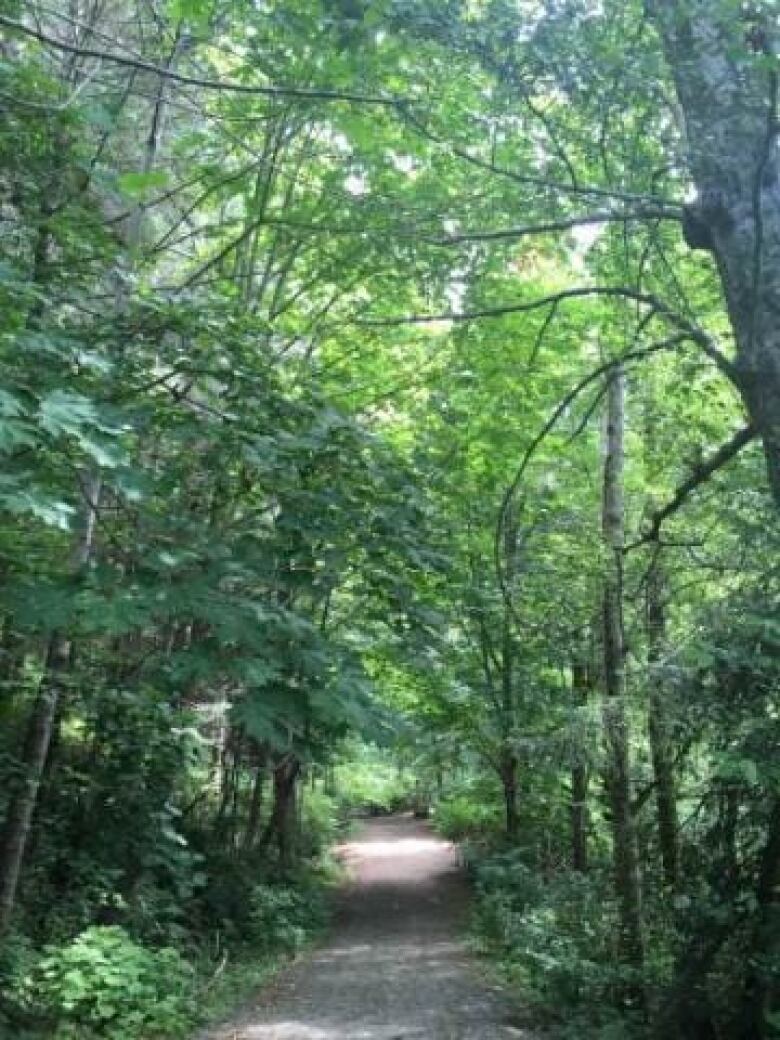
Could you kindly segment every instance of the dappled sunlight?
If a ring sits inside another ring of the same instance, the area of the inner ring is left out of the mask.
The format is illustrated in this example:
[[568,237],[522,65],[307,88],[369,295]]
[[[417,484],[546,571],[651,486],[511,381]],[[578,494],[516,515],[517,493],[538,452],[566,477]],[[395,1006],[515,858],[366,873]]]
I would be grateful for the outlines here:
[[368,820],[358,838],[340,845],[339,854],[348,866],[352,878],[333,939],[281,977],[268,1006],[258,1008],[241,1026],[218,1036],[218,1040],[501,1040],[520,1035],[507,1024],[502,1002],[491,989],[472,975],[464,946],[457,936],[457,923],[467,897],[453,844],[435,837],[427,824],[407,816]]
[[346,843],[339,847],[339,852],[348,856],[352,855],[365,859],[391,857],[395,860],[401,858],[418,856],[446,851],[452,848],[450,843],[430,838],[410,838],[401,840],[381,840],[361,841]]
[[409,1040],[422,1039],[426,1034],[423,1027],[395,1024],[362,1028],[350,1033],[346,1033],[338,1027],[324,1029],[296,1021],[287,1021],[271,1026],[254,1026],[238,1035],[236,1040]]
[[459,953],[461,949],[460,944],[454,941],[429,942],[422,947],[417,943],[395,943],[379,948],[363,943],[337,947],[318,954],[316,958],[317,963],[326,965],[330,962],[354,959],[364,962],[369,956],[373,964],[400,961],[399,970],[403,969],[410,961],[424,959],[434,965],[437,958],[447,958]]

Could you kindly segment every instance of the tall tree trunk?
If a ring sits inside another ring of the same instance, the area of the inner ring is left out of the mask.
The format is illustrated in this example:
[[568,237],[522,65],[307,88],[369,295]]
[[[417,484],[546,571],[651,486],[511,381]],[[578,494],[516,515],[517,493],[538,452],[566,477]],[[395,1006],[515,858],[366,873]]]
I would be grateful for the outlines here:
[[[588,812],[589,772],[587,764],[584,760],[578,760],[573,766],[571,772],[571,823],[572,865],[575,870],[584,873],[588,871]],[[590,686],[590,678],[588,666],[585,661],[579,660],[574,662],[572,669],[572,690],[576,708],[584,708],[587,703]]]
[[[70,639],[60,632],[54,632],[49,639],[44,671],[30,717],[22,756],[20,781],[9,802],[0,847],[0,937],[7,931],[13,914],[22,866],[30,835],[30,830],[47,761],[64,686],[64,677],[70,666],[73,648]],[[88,477],[85,487],[86,504],[82,531],[74,551],[73,565],[76,572],[88,566],[93,550],[101,485],[99,477]]]
[[623,474],[624,462],[624,374],[618,370],[611,378],[608,389],[608,405],[605,438],[602,526],[608,556],[603,595],[603,640],[605,697],[603,711],[606,752],[606,786],[611,812],[614,876],[620,916],[620,946],[623,960],[640,972],[644,959],[641,896],[636,839],[632,808],[629,729],[627,716],[622,607],[622,553],[624,538]]
[[[508,603],[504,607],[504,612],[501,645],[501,683],[500,696],[501,726],[506,744],[501,753],[499,772],[502,785],[505,807],[505,829],[507,838],[512,842],[516,839],[519,825],[517,773],[519,765],[517,755],[512,746],[516,729],[515,675],[516,645],[512,612]],[[517,519],[511,506],[504,516],[503,545],[506,590],[509,597],[513,596],[517,572],[519,545],[519,533]]]
[[13,914],[23,861],[30,835],[31,824],[46,763],[59,702],[62,694],[63,677],[70,663],[71,643],[57,632],[50,638],[45,665],[45,672],[38,691],[29,722],[21,762],[22,775],[9,803],[0,846],[0,938],[7,931]]
[[646,616],[650,691],[648,701],[648,732],[653,770],[657,813],[658,838],[665,881],[671,890],[676,888],[678,880],[678,825],[676,785],[674,771],[673,743],[669,721],[663,681],[660,670],[665,640],[664,578],[659,549],[657,546],[647,578],[646,587]]
[[780,798],[776,798],[771,811],[766,842],[762,854],[755,894],[756,914],[752,931],[750,953],[748,958],[734,1040],[760,1040],[776,1034],[767,1021],[773,989],[776,993],[776,971],[772,968],[780,942]]
[[770,484],[776,503],[780,505],[780,311],[780,156],[778,152],[778,69],[773,54],[777,35],[768,4],[762,26],[759,13],[754,24],[729,0],[692,3],[688,0],[645,0],[660,34],[684,118],[688,164],[699,196],[685,211],[683,229],[689,246],[709,251],[716,261],[737,345],[736,360],[729,373],[741,394],[752,421],[763,442]]

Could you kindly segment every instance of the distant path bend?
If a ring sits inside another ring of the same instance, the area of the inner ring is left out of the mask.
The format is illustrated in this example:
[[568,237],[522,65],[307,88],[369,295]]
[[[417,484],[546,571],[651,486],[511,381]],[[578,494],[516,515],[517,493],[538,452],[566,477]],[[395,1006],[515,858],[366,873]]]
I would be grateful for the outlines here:
[[368,821],[358,837],[341,848],[352,879],[345,891],[330,941],[295,964],[238,1020],[200,1035],[199,1040],[512,1040],[533,1040],[528,1032],[511,1024],[511,1010],[506,1000],[478,976],[459,936],[468,899],[467,887],[453,845],[435,837],[427,825],[406,817],[390,817]]

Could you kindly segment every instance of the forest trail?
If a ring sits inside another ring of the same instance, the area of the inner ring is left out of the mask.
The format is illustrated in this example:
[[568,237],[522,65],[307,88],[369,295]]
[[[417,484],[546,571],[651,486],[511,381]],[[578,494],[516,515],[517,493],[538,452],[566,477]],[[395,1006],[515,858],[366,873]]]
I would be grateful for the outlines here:
[[368,821],[357,839],[340,848],[351,878],[344,891],[330,940],[287,970],[267,992],[237,1020],[202,1034],[197,1040],[507,1040],[521,1038],[531,1040],[531,1034],[511,1024],[511,1009],[507,1000],[479,978],[460,937],[468,902],[467,886],[453,845],[435,837],[427,825],[403,816]]

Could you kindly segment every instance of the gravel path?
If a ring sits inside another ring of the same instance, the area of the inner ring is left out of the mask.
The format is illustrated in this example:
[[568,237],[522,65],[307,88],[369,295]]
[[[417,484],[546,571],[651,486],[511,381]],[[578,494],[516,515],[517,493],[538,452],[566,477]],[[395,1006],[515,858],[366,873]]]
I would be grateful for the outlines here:
[[352,879],[346,887],[329,942],[297,962],[237,1020],[200,1036],[199,1040],[512,1040],[531,1040],[531,1034],[511,1024],[512,1012],[505,999],[478,976],[459,937],[469,896],[453,845],[434,837],[427,825],[403,816],[369,821],[358,838],[341,849]]

